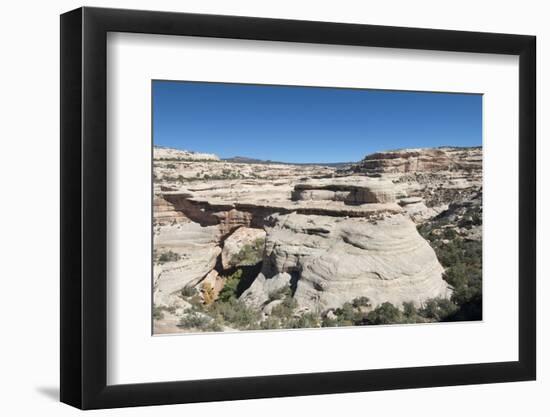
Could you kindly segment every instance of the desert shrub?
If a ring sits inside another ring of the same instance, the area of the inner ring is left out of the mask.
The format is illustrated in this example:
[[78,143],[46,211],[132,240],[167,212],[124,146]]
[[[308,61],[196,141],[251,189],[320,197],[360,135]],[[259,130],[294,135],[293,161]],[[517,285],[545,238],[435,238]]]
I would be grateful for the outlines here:
[[408,318],[416,317],[417,313],[417,310],[413,302],[404,302],[403,305],[403,315]]
[[281,324],[279,319],[275,317],[270,316],[264,320],[260,323],[260,328],[263,330],[281,329]]
[[153,313],[152,313],[154,321],[155,320],[162,320],[164,317],[164,312],[162,308],[157,306],[153,306]]
[[364,307],[371,307],[370,299],[367,297],[362,296],[364,297],[359,297],[352,300],[352,303],[353,307],[357,308]]
[[370,324],[380,325],[381,324],[393,324],[402,322],[402,314],[399,309],[389,302],[385,302],[372,311],[367,314],[367,319]]
[[[453,287],[452,302],[456,305],[457,309],[454,313],[450,313],[445,320],[451,321],[472,320],[480,320],[482,316],[482,242],[473,240],[466,240],[456,236],[445,245],[440,237],[433,233],[430,225],[423,225],[417,230],[431,243],[441,264],[445,267],[444,279]],[[481,223],[480,207],[474,207],[469,211],[473,224]]]
[[181,296],[185,298],[194,296],[195,294],[196,296],[197,290],[193,287],[189,286],[185,286],[181,291]]
[[169,262],[173,262],[178,261],[181,257],[178,253],[174,252],[171,250],[168,251],[163,253],[159,255],[157,261],[159,264],[163,264]]
[[443,234],[444,239],[451,240],[455,238],[457,234],[455,230],[451,228],[445,228]]
[[333,312],[334,316],[332,317],[324,316],[320,322],[320,326],[325,327],[332,327],[349,326],[366,324],[365,319],[366,316],[362,310],[365,307],[371,307],[370,299],[367,297],[358,297],[351,301],[344,303],[341,307],[334,310]]
[[402,310],[402,316],[401,323],[409,324],[414,323],[425,323],[433,320],[428,319],[421,315],[419,311],[415,306],[413,302],[404,302],[402,305],[403,309]]
[[168,164],[167,163],[166,168],[171,169],[175,169],[176,167],[176,165],[172,164]]
[[228,277],[225,280],[224,286],[220,292],[218,296],[218,300],[222,302],[228,302],[230,299],[237,298],[238,294],[237,292],[238,286],[244,272],[240,269],[238,269]]
[[297,307],[297,303],[295,299],[289,295],[287,295],[282,302],[274,307],[271,312],[271,316],[281,319],[283,323],[282,327],[286,327],[285,323],[293,318],[294,311]]
[[205,310],[203,301],[199,294],[196,294],[186,300],[191,304],[191,308],[192,310],[201,312]]
[[242,330],[247,329],[256,329],[261,318],[260,312],[247,306],[244,302],[235,298],[230,298],[226,301],[213,303],[209,306],[208,313],[220,322],[226,323],[228,326],[237,328]]
[[358,309],[353,306],[353,304],[348,302],[349,303],[344,303],[341,307],[335,310],[334,313],[337,317],[338,326],[347,326],[363,324],[363,320],[364,316]]
[[268,297],[268,303],[274,301],[274,300],[285,299],[286,297],[290,297],[292,292],[290,287],[285,285],[279,289],[271,292]]
[[338,327],[338,320],[333,318],[330,318],[325,316],[324,318],[323,316],[321,323],[321,327]]
[[289,323],[289,328],[316,328],[321,326],[321,324],[318,316],[312,313],[306,313],[294,319]]
[[451,301],[447,299],[440,298],[438,299],[431,299],[426,301],[423,306],[419,311],[419,313],[421,316],[434,321],[445,321],[449,317],[456,313],[458,309],[457,305]]
[[179,326],[189,329],[190,328],[200,329],[204,329],[211,323],[211,319],[200,313],[193,311],[186,314],[180,319]]
[[262,261],[265,242],[265,239],[260,238],[255,240],[252,244],[248,245],[244,245],[238,253],[233,256],[231,260],[233,264],[238,265],[253,265],[258,263]]
[[213,302],[214,302],[215,296],[214,289],[210,283],[208,282],[203,282],[201,286],[201,290],[203,298],[204,304],[209,305]]

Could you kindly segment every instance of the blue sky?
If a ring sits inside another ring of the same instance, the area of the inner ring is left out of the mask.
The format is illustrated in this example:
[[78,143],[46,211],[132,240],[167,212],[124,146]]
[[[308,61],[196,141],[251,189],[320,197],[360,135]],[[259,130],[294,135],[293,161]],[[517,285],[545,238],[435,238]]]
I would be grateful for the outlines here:
[[238,156],[286,162],[339,162],[358,161],[371,152],[412,147],[461,146],[480,146],[482,142],[482,95],[352,89],[254,85],[219,83],[153,81],[153,142],[157,145],[200,152],[214,153],[223,158]]

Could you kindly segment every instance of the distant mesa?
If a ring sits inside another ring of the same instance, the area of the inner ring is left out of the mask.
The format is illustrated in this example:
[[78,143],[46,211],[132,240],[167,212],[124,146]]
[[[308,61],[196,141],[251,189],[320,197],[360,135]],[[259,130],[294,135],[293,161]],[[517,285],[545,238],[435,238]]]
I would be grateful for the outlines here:
[[208,153],[202,153],[190,151],[158,146],[154,145],[154,160],[189,161],[219,161],[220,159],[217,155]]
[[236,156],[234,157],[221,159],[225,162],[235,163],[252,164],[261,164],[284,165],[290,165],[313,166],[324,166],[338,168],[342,168],[352,166],[354,162],[295,162],[285,162],[281,161],[265,160],[240,156]]
[[368,155],[361,161],[353,166],[352,171],[359,173],[374,174],[389,173],[427,172],[450,171],[462,170],[469,171],[481,171],[482,163],[482,151],[481,147],[441,147],[439,148],[432,148],[404,149],[373,153]]
[[266,164],[274,162],[269,160],[264,160],[252,158],[241,156],[233,156],[235,157],[228,158],[224,158],[223,161],[228,162],[239,163],[262,164]]

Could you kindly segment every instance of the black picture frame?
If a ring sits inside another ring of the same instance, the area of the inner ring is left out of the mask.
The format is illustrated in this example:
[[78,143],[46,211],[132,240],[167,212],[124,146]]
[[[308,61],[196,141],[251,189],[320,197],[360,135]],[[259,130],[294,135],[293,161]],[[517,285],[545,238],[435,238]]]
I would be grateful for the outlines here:
[[[84,7],[61,15],[61,186],[61,401],[82,409],[105,408],[351,392],[534,380],[536,376],[536,146],[535,140],[536,76],[536,38],[531,36],[364,25],[164,12],[93,8]],[[518,55],[519,62],[519,361],[506,362],[264,376],[108,386],[106,382],[107,368],[107,272],[107,180],[106,41],[108,32],[121,32],[362,46]]]

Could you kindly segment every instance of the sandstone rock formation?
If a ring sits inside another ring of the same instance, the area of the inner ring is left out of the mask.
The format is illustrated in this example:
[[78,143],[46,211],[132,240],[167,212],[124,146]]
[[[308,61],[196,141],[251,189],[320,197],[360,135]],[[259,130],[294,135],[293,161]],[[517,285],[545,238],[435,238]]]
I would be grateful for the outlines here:
[[216,226],[203,227],[193,222],[188,222],[175,225],[157,226],[154,230],[155,251],[159,257],[166,253],[175,254],[172,259],[162,263],[154,263],[154,305],[169,305],[177,293],[187,286],[191,287],[196,285],[213,270],[221,251],[219,245],[219,230]]
[[180,297],[183,289],[194,289],[205,302],[215,300],[236,267],[253,270],[239,299],[268,315],[283,302],[270,296],[287,286],[297,304],[296,314],[310,311],[328,318],[334,316],[333,310],[359,297],[368,297],[373,308],[387,301],[401,308],[403,302],[413,302],[418,307],[431,298],[449,298],[453,291],[443,278],[443,270],[430,244],[418,234],[416,227],[446,219],[440,230],[434,225],[432,233],[445,233],[444,227],[454,226],[459,236],[473,240],[481,240],[482,157],[480,148],[450,148],[401,150],[370,155],[351,168],[342,169],[320,165],[300,165],[221,161],[217,156],[155,147],[154,164],[153,234],[155,251],[154,274],[154,306],[176,309],[177,313],[165,313],[165,322],[157,320],[154,327],[161,332],[178,332],[176,316],[191,305]]
[[391,203],[395,202],[395,187],[393,183],[376,179],[370,179],[362,177],[345,178],[299,183],[295,185],[292,195],[292,199],[297,201],[306,200],[320,200],[341,201],[347,204],[356,205],[375,203]]
[[220,160],[218,156],[214,154],[194,152],[176,149],[157,146],[154,146],[153,152],[154,152],[154,160],[177,161],[218,161]]
[[240,227],[234,232],[224,241],[223,248],[221,255],[222,267],[225,269],[242,266],[250,266],[262,261],[263,257],[263,250],[265,243],[266,232],[262,229],[257,229],[245,227]]
[[423,197],[407,197],[399,200],[399,204],[403,207],[405,211],[415,223],[421,223],[431,218],[436,216],[439,212],[433,208],[429,208],[425,205]]
[[357,297],[367,296],[375,306],[387,300],[397,306],[409,300],[418,305],[430,298],[448,298],[452,292],[442,277],[443,270],[429,244],[419,235],[413,222],[405,215],[394,215],[375,221],[359,218],[349,219],[324,216],[309,216],[292,213],[285,215],[273,215],[270,219],[271,224],[267,229],[266,249],[262,272],[249,289],[242,294],[241,299],[260,308],[269,298],[270,293],[286,285],[294,287],[294,296],[300,307],[306,307],[311,311],[320,312],[337,307]]
[[481,155],[481,148],[448,148],[418,149],[405,149],[393,151],[381,152],[368,155],[360,163],[356,165],[354,170],[357,172],[364,172],[373,174],[378,173],[436,172],[441,171],[464,170],[480,170],[482,158]]

